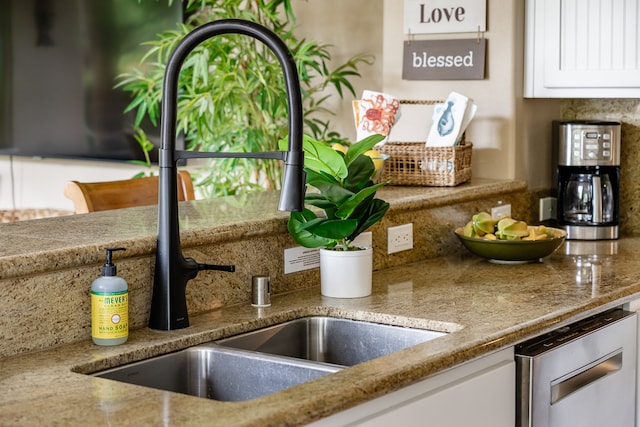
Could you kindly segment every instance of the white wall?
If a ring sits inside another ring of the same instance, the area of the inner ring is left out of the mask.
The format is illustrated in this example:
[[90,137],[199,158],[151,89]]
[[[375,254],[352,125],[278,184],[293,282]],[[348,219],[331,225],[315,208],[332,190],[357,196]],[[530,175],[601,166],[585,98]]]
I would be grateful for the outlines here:
[[[359,99],[364,89],[381,91],[383,86],[383,66],[384,60],[382,52],[383,0],[299,0],[293,2],[298,20],[297,33],[302,37],[331,45],[333,64],[339,64],[356,54],[372,54],[375,62],[371,66],[363,65],[359,68],[362,77],[352,79],[356,95],[355,99]],[[330,117],[333,129],[354,141],[356,133],[351,103],[354,98],[349,92],[345,92],[343,101],[335,94],[326,105],[335,113]]]

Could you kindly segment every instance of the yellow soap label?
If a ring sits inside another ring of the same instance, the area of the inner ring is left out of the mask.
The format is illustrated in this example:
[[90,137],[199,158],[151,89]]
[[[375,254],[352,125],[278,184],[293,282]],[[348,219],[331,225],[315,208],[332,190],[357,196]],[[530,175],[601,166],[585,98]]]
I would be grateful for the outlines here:
[[107,339],[122,338],[128,336],[128,291],[112,292],[92,292],[91,293],[92,319],[92,336],[96,338]]

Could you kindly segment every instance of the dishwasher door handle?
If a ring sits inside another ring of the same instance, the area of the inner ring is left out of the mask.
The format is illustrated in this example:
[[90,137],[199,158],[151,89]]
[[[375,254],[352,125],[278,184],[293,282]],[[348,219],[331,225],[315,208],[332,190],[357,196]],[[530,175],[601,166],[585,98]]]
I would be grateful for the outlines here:
[[577,373],[572,372],[566,376],[555,380],[551,382],[551,405],[572,393],[609,374],[618,371],[622,368],[622,359],[623,349],[620,348],[597,360],[590,364],[585,366]]

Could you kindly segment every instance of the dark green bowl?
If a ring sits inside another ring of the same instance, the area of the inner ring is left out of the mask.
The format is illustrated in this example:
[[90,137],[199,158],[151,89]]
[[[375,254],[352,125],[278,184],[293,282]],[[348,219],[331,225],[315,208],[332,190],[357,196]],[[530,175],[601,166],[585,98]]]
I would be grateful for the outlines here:
[[455,229],[455,233],[458,237],[463,245],[472,253],[496,263],[520,263],[536,261],[553,253],[563,242],[566,236],[566,232],[560,229],[547,227],[547,230],[554,232],[554,237],[549,239],[533,241],[515,240],[487,240],[480,238],[468,237],[464,236],[462,228]]

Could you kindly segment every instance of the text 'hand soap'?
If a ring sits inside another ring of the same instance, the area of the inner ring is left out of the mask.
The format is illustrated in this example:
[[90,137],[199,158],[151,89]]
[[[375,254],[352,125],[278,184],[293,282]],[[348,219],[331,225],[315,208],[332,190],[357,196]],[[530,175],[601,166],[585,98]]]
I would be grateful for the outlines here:
[[93,343],[108,346],[121,344],[127,341],[128,337],[128,285],[126,281],[116,275],[118,269],[112,262],[112,251],[126,250],[123,248],[106,248],[106,262],[102,268],[102,276],[93,281],[91,288],[92,335]]

